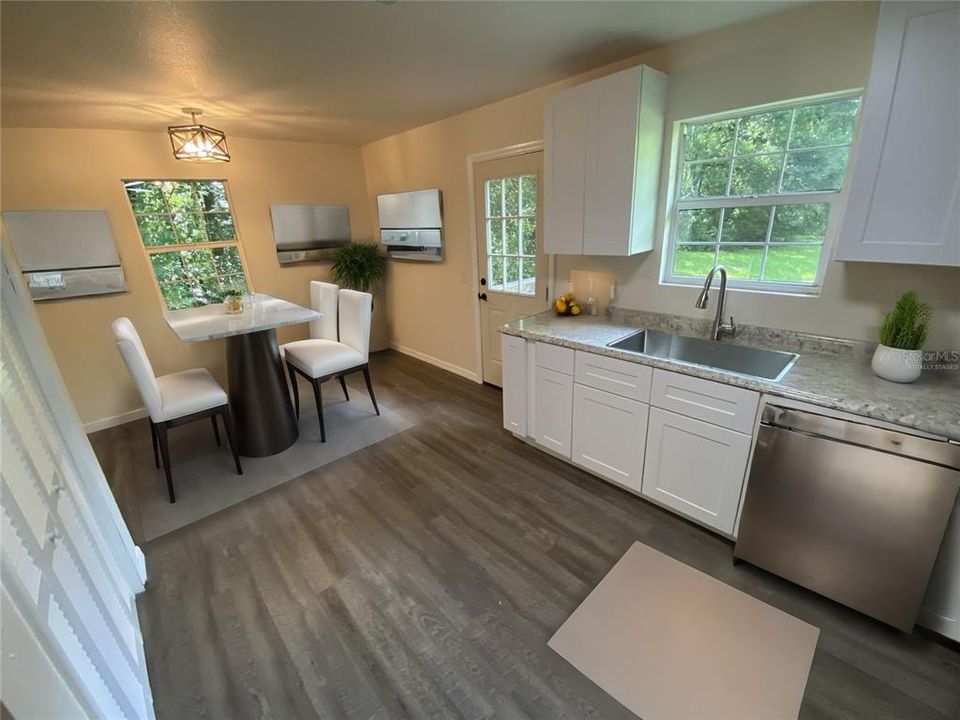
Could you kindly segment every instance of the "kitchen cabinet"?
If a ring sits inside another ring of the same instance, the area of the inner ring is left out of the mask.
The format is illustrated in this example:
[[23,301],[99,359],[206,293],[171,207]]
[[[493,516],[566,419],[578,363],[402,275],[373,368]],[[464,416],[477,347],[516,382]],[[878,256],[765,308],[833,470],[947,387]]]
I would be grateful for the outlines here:
[[650,407],[642,486],[642,495],[728,535],[732,535],[750,450],[752,436],[655,407]]
[[760,398],[758,393],[751,390],[678,373],[657,369],[653,373],[650,395],[650,404],[679,414],[698,419],[739,432],[752,434],[757,420],[757,412]]
[[541,366],[536,366],[533,391],[534,395],[533,403],[534,411],[534,440],[544,447],[566,458],[571,458],[573,394],[573,376]]
[[614,482],[640,492],[644,453],[647,429],[648,404],[579,384],[574,384],[572,460],[587,469]]
[[544,238],[546,253],[625,256],[651,250],[653,246],[662,149],[666,87],[666,76],[646,66],[637,66],[569,89],[548,98],[545,113],[545,163]]
[[960,83],[956,80],[960,61],[960,3],[926,2],[881,3],[872,67],[862,109],[861,130],[850,179],[849,193],[838,242],[837,260],[960,266]]
[[502,336],[504,428],[593,473],[727,535],[733,535],[756,419],[760,394],[750,390],[603,355],[510,336]]
[[522,436],[527,433],[526,412],[527,407],[526,370],[526,341],[522,338],[501,334],[502,385],[503,425],[506,430]]

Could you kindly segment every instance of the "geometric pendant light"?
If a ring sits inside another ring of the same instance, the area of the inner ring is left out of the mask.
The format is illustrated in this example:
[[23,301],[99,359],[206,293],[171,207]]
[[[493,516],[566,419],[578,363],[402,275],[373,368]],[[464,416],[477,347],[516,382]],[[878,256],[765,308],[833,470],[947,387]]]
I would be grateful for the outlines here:
[[190,115],[193,120],[192,124],[167,127],[173,149],[174,157],[179,160],[184,160],[202,162],[230,162],[230,155],[227,148],[225,132],[197,123],[197,116],[201,115],[202,111],[196,108],[181,108],[184,113]]

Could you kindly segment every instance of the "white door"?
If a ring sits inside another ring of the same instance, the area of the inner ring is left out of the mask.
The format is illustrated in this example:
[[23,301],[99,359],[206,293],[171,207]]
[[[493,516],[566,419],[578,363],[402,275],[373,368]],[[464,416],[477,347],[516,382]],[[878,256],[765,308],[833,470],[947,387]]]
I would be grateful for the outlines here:
[[542,228],[542,151],[529,154],[477,163],[474,167],[474,176],[477,214],[478,262],[480,277],[481,338],[484,382],[502,387],[501,342],[498,329],[505,323],[540,312],[548,307],[547,259],[543,251]]
[[2,609],[4,626],[3,703],[14,717],[56,717],[153,718],[153,711],[135,599],[145,580],[142,554],[132,542],[49,350],[18,269],[4,246],[2,288],[2,404]]
[[657,408],[650,407],[646,452],[642,485],[642,494],[724,533],[732,534],[750,449],[751,436]]
[[623,397],[575,383],[574,390],[572,456],[574,462],[612,481],[640,492],[647,430],[648,405]]

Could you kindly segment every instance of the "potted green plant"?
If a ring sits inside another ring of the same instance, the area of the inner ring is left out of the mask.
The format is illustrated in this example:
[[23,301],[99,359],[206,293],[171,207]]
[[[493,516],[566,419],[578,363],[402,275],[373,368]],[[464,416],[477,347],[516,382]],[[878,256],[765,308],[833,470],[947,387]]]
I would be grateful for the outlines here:
[[917,379],[921,373],[922,363],[922,348],[927,338],[929,322],[933,311],[931,306],[920,301],[915,292],[909,291],[903,294],[892,311],[886,314],[878,332],[879,344],[874,354],[871,365],[874,373],[880,377],[894,382],[909,383]]
[[244,296],[246,292],[245,288],[241,286],[229,286],[223,288],[221,292],[222,301],[228,314],[238,314],[244,312]]
[[375,283],[383,277],[385,270],[385,258],[381,253],[378,245],[366,242],[350,243],[343,247],[336,253],[332,267],[332,280],[337,284],[343,287],[364,292],[369,292]]

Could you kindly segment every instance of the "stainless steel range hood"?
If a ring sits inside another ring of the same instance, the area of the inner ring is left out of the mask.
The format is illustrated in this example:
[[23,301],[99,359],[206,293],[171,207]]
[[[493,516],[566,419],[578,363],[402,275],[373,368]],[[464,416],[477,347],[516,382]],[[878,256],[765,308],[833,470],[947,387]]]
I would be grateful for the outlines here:
[[442,262],[442,197],[439,189],[426,190],[382,195],[378,196],[378,206],[381,235],[381,243],[385,248],[387,256],[396,259],[435,262]]
[[48,300],[122,292],[126,291],[125,279],[107,213],[101,210],[51,211],[4,212],[3,217],[20,266],[32,297],[36,300]]
[[348,207],[340,205],[313,206],[309,205],[275,205],[270,208],[278,258],[280,264],[287,264],[319,260],[331,258],[337,249],[349,244],[351,238]]

